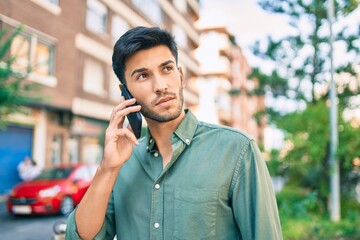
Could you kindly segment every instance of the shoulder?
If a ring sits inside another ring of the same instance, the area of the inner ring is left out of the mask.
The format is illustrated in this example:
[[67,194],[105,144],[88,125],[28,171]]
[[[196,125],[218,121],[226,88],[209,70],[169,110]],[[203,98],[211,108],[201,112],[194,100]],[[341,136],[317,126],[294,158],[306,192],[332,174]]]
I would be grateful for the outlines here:
[[213,134],[218,137],[233,139],[238,139],[242,140],[246,142],[254,141],[253,138],[248,135],[242,131],[237,129],[222,125],[208,123],[200,121],[198,123],[198,127],[197,132],[200,134],[204,133],[208,133]]
[[242,159],[243,161],[247,154],[253,152],[255,146],[257,146],[254,139],[243,131],[230,127],[222,125],[206,123],[207,122],[199,122],[197,131],[197,135],[201,142],[205,142],[212,146],[220,146],[221,151],[233,152],[233,154],[237,156],[237,159]]

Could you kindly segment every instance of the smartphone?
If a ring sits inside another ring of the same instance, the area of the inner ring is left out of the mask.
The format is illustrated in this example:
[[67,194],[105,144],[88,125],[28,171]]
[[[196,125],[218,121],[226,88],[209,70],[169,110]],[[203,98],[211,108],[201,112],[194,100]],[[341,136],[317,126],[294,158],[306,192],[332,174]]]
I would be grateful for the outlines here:
[[[136,138],[140,138],[141,134],[142,124],[142,117],[139,111],[137,112],[133,112],[127,115],[128,120],[133,131],[136,137]],[[131,99],[133,98],[126,86],[127,85],[123,85],[122,90],[122,95],[126,100]],[[133,106],[137,105],[137,103],[136,102]]]

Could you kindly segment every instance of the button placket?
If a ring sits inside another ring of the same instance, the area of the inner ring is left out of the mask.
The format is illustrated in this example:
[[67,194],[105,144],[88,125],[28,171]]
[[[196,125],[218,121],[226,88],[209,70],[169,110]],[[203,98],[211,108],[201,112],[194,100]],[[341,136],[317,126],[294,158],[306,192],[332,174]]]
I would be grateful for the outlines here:
[[163,228],[161,227],[163,220],[164,208],[163,193],[162,184],[159,178],[154,184],[153,187],[152,194],[152,198],[151,221],[152,231],[151,235],[151,239],[158,240],[162,239],[163,233]]

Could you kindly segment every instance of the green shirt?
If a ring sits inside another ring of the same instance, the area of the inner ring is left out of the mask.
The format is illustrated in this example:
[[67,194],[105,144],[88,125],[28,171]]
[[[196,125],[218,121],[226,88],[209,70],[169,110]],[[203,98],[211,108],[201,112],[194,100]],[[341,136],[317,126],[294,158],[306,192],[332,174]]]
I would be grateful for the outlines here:
[[[191,112],[187,111],[186,116],[171,137],[173,153],[170,163],[163,169],[162,164],[162,158],[149,131],[134,148],[132,156],[121,169],[113,190],[108,206],[104,225],[95,239],[112,239],[116,234],[118,240],[160,240],[164,239],[209,240],[262,239],[282,239],[281,229],[275,197],[270,177],[266,165],[256,144],[248,137],[239,131],[226,127],[199,122]],[[77,234],[74,212],[69,217],[66,235],[66,239],[80,239]]]

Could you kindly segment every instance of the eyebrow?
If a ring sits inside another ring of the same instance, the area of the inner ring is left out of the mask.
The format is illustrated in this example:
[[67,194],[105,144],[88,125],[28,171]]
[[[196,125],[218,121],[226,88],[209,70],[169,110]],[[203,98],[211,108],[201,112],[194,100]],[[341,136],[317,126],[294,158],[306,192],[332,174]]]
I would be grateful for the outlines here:
[[131,74],[131,78],[135,73],[142,72],[143,72],[147,70],[147,68],[138,68],[140,69],[135,69]]
[[[147,70],[147,68],[138,68],[140,69],[136,69],[131,73],[131,77],[136,73],[143,72]],[[162,67],[168,65],[170,63],[176,64],[175,63],[173,60],[168,60],[164,62],[159,65],[159,67]]]
[[166,61],[158,66],[160,67],[165,66],[169,64],[170,63],[176,64],[175,63],[173,60],[169,60],[167,61]]

